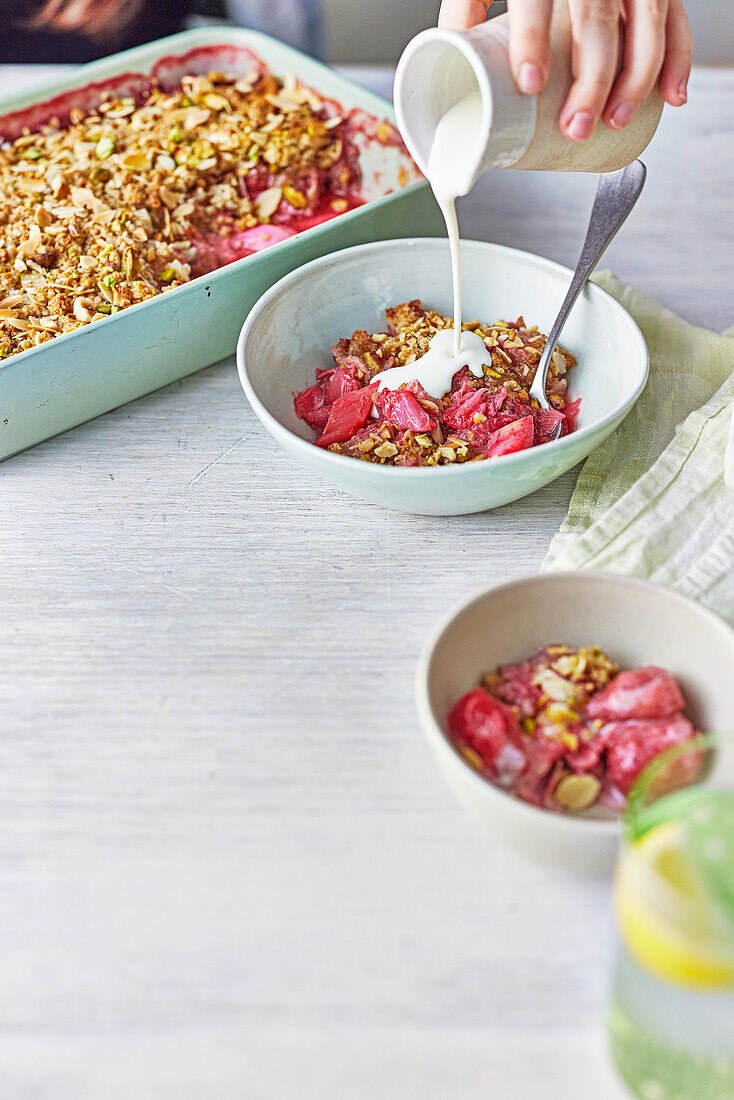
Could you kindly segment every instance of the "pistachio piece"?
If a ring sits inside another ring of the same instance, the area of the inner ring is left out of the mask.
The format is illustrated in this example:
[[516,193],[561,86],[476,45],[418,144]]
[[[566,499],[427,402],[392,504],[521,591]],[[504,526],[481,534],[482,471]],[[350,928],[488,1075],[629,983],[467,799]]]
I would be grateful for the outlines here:
[[110,134],[103,134],[100,138],[95,147],[96,156],[100,159],[107,159],[115,150],[115,142],[114,137]]

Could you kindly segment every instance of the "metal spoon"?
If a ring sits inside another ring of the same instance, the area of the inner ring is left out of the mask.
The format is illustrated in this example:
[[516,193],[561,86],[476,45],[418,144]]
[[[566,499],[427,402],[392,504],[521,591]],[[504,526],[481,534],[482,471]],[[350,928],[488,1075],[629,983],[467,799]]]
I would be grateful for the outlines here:
[[[542,409],[551,409],[545,390],[547,375],[552,355],[571,310],[595,267],[609,244],[633,208],[643,188],[646,176],[646,168],[639,159],[622,170],[601,175],[586,237],[578,264],[568,291],[549,335],[530,390],[530,398],[536,400]],[[555,440],[560,435],[561,425],[560,421],[550,439]]]

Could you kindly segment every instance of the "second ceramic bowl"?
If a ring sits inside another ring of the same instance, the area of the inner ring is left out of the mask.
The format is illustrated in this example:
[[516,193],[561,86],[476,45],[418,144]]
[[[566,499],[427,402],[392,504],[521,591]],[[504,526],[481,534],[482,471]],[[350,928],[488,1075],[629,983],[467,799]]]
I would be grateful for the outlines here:
[[[292,394],[313,384],[316,369],[333,366],[330,348],[340,338],[362,328],[374,333],[385,330],[385,307],[417,298],[447,315],[452,313],[450,260],[447,240],[412,238],[356,246],[312,262],[282,279],[255,304],[243,327],[237,347],[238,373],[251,405],[269,432],[297,459],[329,483],[371,502],[406,512],[431,515],[457,515],[489,509],[527,495],[561,475],[586,456],[614,430],[643,391],[648,371],[648,350],[638,326],[620,304],[598,286],[589,285],[573,309],[562,336],[562,344],[579,360],[568,379],[572,396],[582,399],[577,431],[555,442],[486,461],[434,468],[400,468],[359,461],[314,446],[314,432],[295,416]],[[523,319],[547,332],[566,293],[572,272],[543,258],[498,245],[465,240],[461,245],[465,316],[486,321]]]
[[452,705],[496,666],[524,659],[548,644],[598,645],[625,669],[654,664],[669,670],[679,681],[686,703],[686,713],[698,730],[715,733],[718,740],[710,781],[730,787],[734,778],[734,630],[700,605],[670,590],[641,579],[601,573],[583,572],[535,575],[496,586],[466,601],[448,615],[425,645],[417,673],[417,704],[421,723],[446,778],[464,806],[480,822],[489,839],[511,842],[542,859],[582,868],[606,866],[620,834],[619,821],[607,811],[593,808],[582,815],[562,815],[524,803],[476,773],[455,749],[446,732],[446,717]]

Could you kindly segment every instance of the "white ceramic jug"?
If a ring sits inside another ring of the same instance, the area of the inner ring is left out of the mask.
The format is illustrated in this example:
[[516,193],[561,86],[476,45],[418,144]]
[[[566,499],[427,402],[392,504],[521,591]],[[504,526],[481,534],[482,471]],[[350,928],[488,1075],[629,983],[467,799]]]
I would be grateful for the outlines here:
[[618,132],[607,129],[601,121],[589,139],[582,143],[572,142],[559,130],[558,119],[573,79],[571,64],[572,39],[567,0],[555,0],[551,33],[552,66],[547,86],[536,96],[523,95],[517,88],[511,72],[509,54],[509,33],[505,15],[462,33],[435,28],[422,32],[408,44],[398,64],[394,93],[397,118],[403,138],[418,167],[425,173],[435,130],[440,119],[462,98],[478,89],[482,97],[483,127],[476,144],[473,183],[486,170],[493,167],[545,170],[608,172],[624,167],[640,155],[655,133],[664,103],[656,89],[626,129]]

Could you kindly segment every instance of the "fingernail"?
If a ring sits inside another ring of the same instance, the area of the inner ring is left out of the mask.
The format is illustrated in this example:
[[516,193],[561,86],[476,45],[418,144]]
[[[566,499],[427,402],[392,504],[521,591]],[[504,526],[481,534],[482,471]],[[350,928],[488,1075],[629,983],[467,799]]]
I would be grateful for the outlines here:
[[521,91],[526,94],[534,94],[539,91],[542,83],[542,73],[538,65],[529,62],[525,62],[520,65],[518,72],[518,85]]
[[684,79],[680,84],[678,90],[678,94],[681,104],[687,102],[687,79]]
[[612,114],[610,120],[611,124],[614,129],[622,129],[630,123],[635,112],[635,104],[628,102],[624,102],[617,107]]
[[586,140],[591,134],[593,129],[593,117],[588,111],[577,111],[570,119],[565,126],[565,130],[568,137],[573,140],[580,141]]

